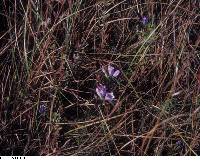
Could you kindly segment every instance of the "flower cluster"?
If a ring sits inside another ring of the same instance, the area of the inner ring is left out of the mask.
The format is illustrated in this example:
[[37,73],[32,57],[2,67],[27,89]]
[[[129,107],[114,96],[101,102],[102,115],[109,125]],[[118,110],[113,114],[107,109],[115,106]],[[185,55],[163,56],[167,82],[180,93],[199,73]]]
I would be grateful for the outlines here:
[[[99,84],[98,84],[96,88],[96,92],[97,94],[100,98],[100,99],[111,102],[112,101],[116,98],[115,97],[113,93],[114,92],[108,92],[108,91],[105,85]],[[109,76],[110,77],[117,78],[120,73],[120,71],[116,69],[112,66],[109,64],[107,69],[106,71],[104,67],[102,67],[102,71],[108,79]]]

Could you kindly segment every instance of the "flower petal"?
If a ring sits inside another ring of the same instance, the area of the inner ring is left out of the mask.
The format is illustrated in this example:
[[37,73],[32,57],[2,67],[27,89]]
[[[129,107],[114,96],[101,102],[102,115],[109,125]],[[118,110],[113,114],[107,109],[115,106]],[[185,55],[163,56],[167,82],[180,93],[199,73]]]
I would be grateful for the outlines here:
[[99,84],[96,88],[96,92],[98,96],[102,99],[105,97],[106,93],[106,86],[105,86],[101,84]]
[[106,95],[106,86],[102,85],[100,87],[100,91],[103,97],[104,96]]
[[108,72],[109,76],[113,76],[113,75],[115,68],[113,66],[109,65],[108,66]]
[[98,87],[97,86],[96,91],[97,95],[101,98],[102,96],[100,91]]
[[111,101],[115,98],[113,92],[109,93],[106,93],[105,100],[110,101]]
[[120,72],[121,71],[117,70],[113,73],[113,77],[117,77],[120,73]]

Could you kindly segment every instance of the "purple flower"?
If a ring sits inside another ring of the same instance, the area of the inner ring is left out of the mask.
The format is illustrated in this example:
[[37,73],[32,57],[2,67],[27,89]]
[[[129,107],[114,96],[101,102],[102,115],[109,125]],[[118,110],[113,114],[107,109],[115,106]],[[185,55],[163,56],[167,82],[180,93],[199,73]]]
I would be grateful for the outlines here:
[[38,111],[40,114],[44,114],[46,111],[46,106],[43,104],[42,103],[39,107]]
[[143,15],[142,20],[143,25],[146,25],[148,23],[148,19],[145,15],[144,17]]
[[113,77],[117,77],[120,73],[120,71],[115,69],[113,66],[109,65],[108,66],[108,70],[109,76]]
[[97,95],[101,98],[100,99],[108,101],[111,101],[115,98],[113,92],[107,92],[106,86],[105,86],[101,84],[100,84],[96,87],[96,91]]
[[103,73],[107,76],[106,77],[110,76],[111,77],[117,77],[120,73],[120,71],[116,69],[112,66],[109,64],[108,67],[108,71],[107,73],[104,67],[102,67],[102,68]]

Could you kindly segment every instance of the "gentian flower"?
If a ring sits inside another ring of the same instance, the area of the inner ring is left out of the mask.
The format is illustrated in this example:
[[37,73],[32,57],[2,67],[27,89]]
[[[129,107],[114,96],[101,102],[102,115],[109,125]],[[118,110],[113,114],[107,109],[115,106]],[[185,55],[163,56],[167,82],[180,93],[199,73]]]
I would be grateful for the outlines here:
[[110,76],[111,77],[117,77],[120,73],[120,71],[116,69],[112,66],[109,64],[108,67],[108,72],[106,72],[106,71],[103,66],[102,69],[103,73],[107,76],[106,77]]
[[142,20],[143,25],[146,25],[148,23],[148,19],[145,15],[144,17],[143,15]]
[[97,95],[101,98],[100,99],[108,101],[111,101],[115,98],[113,92],[107,92],[106,86],[101,84],[100,84],[96,87],[96,91]]

